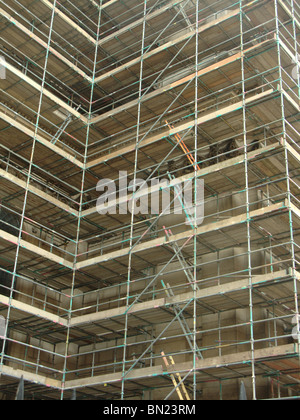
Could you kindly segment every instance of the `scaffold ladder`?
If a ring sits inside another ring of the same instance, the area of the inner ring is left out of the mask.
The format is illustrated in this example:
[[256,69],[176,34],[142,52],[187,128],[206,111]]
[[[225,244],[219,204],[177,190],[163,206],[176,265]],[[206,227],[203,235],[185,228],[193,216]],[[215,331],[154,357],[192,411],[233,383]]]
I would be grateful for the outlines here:
[[[177,318],[189,345],[191,350],[194,351],[194,345],[192,340],[191,337],[193,334],[187,322],[183,313],[180,313],[181,309],[179,305],[174,304],[172,307],[174,311],[174,312],[177,316]],[[166,286],[162,279],[161,282],[167,296],[170,297],[174,297],[175,295],[170,285],[168,283]],[[198,346],[196,344],[196,350],[197,354],[200,359],[204,359],[203,358],[202,354]]]
[[[176,373],[175,375],[173,374],[170,375],[172,381],[177,393],[180,400],[191,400],[191,399],[184,384],[182,379],[180,373]],[[161,350],[161,354],[166,367],[169,367],[171,362],[171,365],[175,366],[175,364],[174,360],[172,356],[166,356],[164,352],[162,351]],[[178,378],[178,383],[177,381]]]

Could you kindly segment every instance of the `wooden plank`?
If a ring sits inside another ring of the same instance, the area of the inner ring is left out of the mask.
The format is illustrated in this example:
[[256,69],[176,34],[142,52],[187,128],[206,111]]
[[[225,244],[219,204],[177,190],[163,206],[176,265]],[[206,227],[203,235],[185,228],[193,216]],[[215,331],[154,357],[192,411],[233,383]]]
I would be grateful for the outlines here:
[[[113,373],[107,374],[91,377],[72,380],[66,381],[64,389],[73,389],[82,387],[91,386],[102,385],[110,383],[119,382],[122,380],[122,371],[117,373]],[[162,366],[153,366],[155,367],[146,368],[134,369],[129,372],[126,376],[126,380],[135,379],[140,379],[148,377],[153,376],[163,375],[163,370]]]
[[147,310],[151,310],[155,308],[164,307],[166,304],[166,298],[160,298],[162,299],[157,299],[153,301],[150,301],[137,304],[128,311],[128,307],[121,307],[107,310],[87,315],[80,316],[74,317],[76,318],[71,319],[70,324],[71,327],[76,327],[80,325],[92,323],[101,320],[105,320],[110,319],[121,316],[124,316],[127,312],[131,314],[141,312]]
[[[194,31],[188,34],[182,35],[172,41],[170,41],[154,49],[143,55],[143,61],[177,44],[186,40],[197,33],[197,31]],[[141,57],[138,57],[121,66],[95,78],[95,83],[100,83],[108,78],[128,69],[133,66],[137,64],[141,61]],[[231,57],[221,61],[218,63],[208,67],[207,69],[201,70],[197,73],[198,77],[236,61],[240,59],[242,55],[241,53],[237,53]],[[248,55],[247,54],[268,43],[272,40],[266,40],[256,45],[244,50],[244,54]],[[201,27],[198,31],[199,34],[207,29],[208,24],[204,26],[206,27]],[[218,19],[221,21],[225,19],[225,17]],[[232,17],[236,15],[236,13],[232,13]],[[195,73],[193,73],[191,77],[195,77]],[[228,19],[228,15],[226,18]]]
[[[65,259],[54,254],[26,241],[22,239],[20,241],[20,247],[21,247],[29,251],[34,253],[39,256],[43,258],[45,258],[51,261],[64,266],[70,269],[73,269],[73,265],[71,262],[67,262]],[[7,241],[16,245],[18,245],[19,241],[18,237],[10,234],[4,231],[5,230],[0,230],[0,238],[1,238]]]
[[295,20],[296,25],[297,25],[299,29],[300,27],[300,22],[296,17],[295,15],[294,17],[289,7],[285,4],[283,0],[278,0],[278,2],[288,15],[291,18]]
[[[161,94],[163,94],[181,85],[190,81],[197,75],[194,73],[168,85],[158,89],[150,93],[143,96],[141,103],[145,103],[147,101],[152,99]],[[100,122],[106,119],[116,115],[135,106],[139,104],[140,100],[139,99],[135,99],[123,105],[105,113],[97,117],[91,118],[91,124],[95,124]],[[210,66],[204,69],[198,71],[197,76],[199,77],[209,73],[217,69],[221,68],[238,60],[241,59],[241,52],[231,57],[223,60],[216,64]]]
[[[55,14],[59,16],[62,19],[69,25],[82,35],[89,41],[93,44],[96,45],[96,39],[95,39],[91,36],[84,30],[78,25],[70,18],[61,11],[56,7],[54,9],[55,10]],[[49,9],[53,10],[53,9],[53,4],[51,3],[47,0],[41,0]]]
[[[203,370],[213,368],[215,369],[241,363],[242,364],[252,360],[252,352],[242,352],[224,356],[220,356],[196,361],[196,370]],[[193,362],[186,362],[163,368],[162,366],[157,366],[148,368],[134,369],[126,375],[126,379],[139,379],[158,376],[166,373],[171,374],[178,372],[186,372],[193,369]],[[66,381],[64,389],[72,389],[91,386],[102,385],[122,381],[122,372],[102,375],[74,380]],[[286,345],[255,350],[254,356],[257,361],[262,361],[266,359],[276,358],[280,357],[285,358],[294,355],[296,358],[299,353],[299,346],[295,344]]]
[[23,370],[19,369],[15,369],[11,367],[5,365],[1,365],[0,370],[0,374],[15,378],[19,378],[23,377],[25,381],[40,385],[43,385],[50,388],[61,389],[62,387],[62,382],[45,376],[36,374]]
[[[284,90],[282,92],[284,96],[290,104],[294,107],[297,112],[300,112],[300,107],[299,103],[298,103]],[[299,99],[298,101],[299,102]]]
[[[97,117],[91,118],[91,124],[96,124],[106,119],[117,115],[122,112],[127,110],[139,104],[139,99],[131,101],[122,106],[118,107],[111,111],[109,111]],[[144,95],[141,101],[142,104],[149,100],[174,88],[193,79],[196,75],[194,74],[178,81],[173,83],[168,86],[158,89],[146,95]],[[249,100],[249,97],[246,101],[246,104]],[[241,103],[243,104],[241,100],[240,104]],[[218,115],[218,112],[215,114]],[[223,60],[226,61],[228,60]]]
[[85,72],[81,70],[69,60],[66,58],[52,47],[50,46],[40,38],[31,31],[28,29],[17,20],[7,13],[4,9],[0,8],[0,14],[19,29],[25,34],[27,35],[33,40],[46,49],[50,48],[49,49],[49,51],[61,61],[74,71],[81,76],[86,80],[91,83],[92,82],[92,78],[88,76]]
[[300,212],[299,208],[292,203],[291,204],[291,209],[294,214],[300,219]]
[[67,327],[68,325],[68,320],[65,319],[55,315],[49,312],[36,308],[32,305],[29,305],[25,303],[19,301],[15,299],[10,300],[10,298],[2,295],[0,293],[0,303],[6,306],[9,306],[26,313],[41,318],[59,325]]
[[136,20],[132,23],[116,31],[104,38],[98,41],[98,45],[102,45],[114,39],[136,27],[143,24],[144,20],[147,22],[152,19],[160,15],[166,11],[172,8],[177,4],[178,4],[184,0],[170,0],[170,2],[166,5],[161,7],[157,10],[151,13],[148,13],[145,18],[143,17]]
[[[228,366],[236,364],[244,364],[252,360],[252,351],[234,354],[230,354],[225,356],[214,357],[196,361],[196,370],[214,369]],[[266,359],[282,357],[289,357],[294,354],[296,358],[299,353],[299,346],[296,344],[281,345],[283,346],[272,347],[256,350],[254,352],[254,359],[257,361],[262,361]],[[178,371],[182,372],[187,371],[193,369],[193,362],[186,362],[184,363],[180,363],[173,367],[168,367],[168,372],[171,373]]]
[[280,37],[278,41],[283,50],[287,53],[292,60],[295,60],[295,56],[292,52],[283,41]]
[[[75,216],[75,217],[79,217],[79,212],[49,194],[48,194],[44,192],[40,189],[36,187],[29,184],[28,189],[30,192],[59,208]],[[1,177],[13,183],[21,188],[26,189],[27,187],[27,183],[16,176],[0,168],[0,177]]]
[[[174,135],[188,129],[193,128],[195,124],[200,125],[210,121],[214,119],[219,118],[234,112],[243,108],[245,102],[241,101],[237,103],[220,109],[212,112],[202,117],[199,117],[196,123],[194,120],[184,124],[179,125],[172,129],[167,129],[158,134],[154,136],[141,138],[139,142],[139,148],[144,147]],[[134,151],[136,147],[136,143],[119,149],[114,152],[101,157],[95,159],[87,164],[87,168],[89,169],[99,164],[104,163],[112,159],[117,157]],[[245,106],[250,105],[262,99],[265,99],[270,96],[275,92],[273,89],[271,89],[246,99]]]
[[[198,33],[201,33],[207,30],[219,25],[224,22],[234,17],[239,16],[240,12],[240,8],[236,8],[230,12],[225,16],[219,18],[212,22],[202,25],[199,29]],[[129,31],[135,27],[144,23],[144,18],[141,18],[119,30],[113,33],[99,41],[99,45],[100,45],[120,36],[120,35]],[[173,7],[183,2],[185,0],[172,0],[170,3],[156,11],[148,14],[146,17],[146,21],[156,17],[161,14]],[[261,0],[254,0],[244,6],[243,9],[245,12],[250,9],[257,4]],[[176,40],[175,43],[170,41],[170,45],[166,44],[163,46],[167,48],[175,44],[189,38],[193,33],[191,30],[191,33],[181,38],[181,41]],[[117,0],[112,0],[102,7],[107,6],[114,3]],[[194,31],[194,35],[198,32]]]
[[[146,311],[153,310],[160,308],[169,307],[175,305],[179,305],[189,301],[195,296],[193,291],[172,296],[134,304],[130,309],[125,306],[112,309],[75,317],[70,322],[70,327],[75,327],[123,316],[127,313],[134,314]],[[239,291],[248,291],[250,284],[250,280],[248,278],[217,286],[215,286],[200,290],[196,292],[196,299],[199,300],[211,297],[227,295]],[[288,277],[292,278],[292,273],[285,270],[280,271],[268,274],[253,276],[251,280],[253,289],[259,287],[273,281]]]
[[104,9],[112,5],[113,4],[114,4],[120,0],[109,0],[111,1],[107,1],[103,6],[102,4],[101,8]]
[[[197,178],[201,178],[216,172],[218,172],[236,165],[244,163],[246,158],[242,155],[237,157],[229,159],[226,161],[215,164],[207,168],[201,169],[197,171]],[[267,146],[256,151],[250,152],[248,155],[248,161],[249,161],[269,152],[275,150],[282,148],[282,145],[278,143],[273,145]],[[194,179],[196,173],[192,172],[191,173],[177,178],[169,182],[170,188],[173,188],[177,185],[182,185],[182,183],[190,179]],[[148,195],[149,196],[157,191],[162,187],[159,186],[155,186],[153,187],[149,187],[141,192],[138,196],[141,197]],[[116,205],[119,206],[124,205],[130,201],[133,197],[133,194],[129,194],[125,197],[119,198],[116,201]],[[82,217],[86,217],[91,215],[97,213],[97,206],[96,206],[82,212]]]
[[[122,379],[122,372],[112,373],[96,376],[66,381],[65,383],[42,375],[34,374],[30,372],[10,367],[2,364],[0,368],[0,373],[7,376],[15,378],[19,378],[23,377],[25,381],[31,382],[37,384],[44,385],[50,388],[69,390],[84,387],[109,384],[110,383],[120,382]],[[252,361],[252,356],[251,352],[242,352],[239,353],[200,360],[196,360],[196,370],[203,370],[213,368],[215,369],[241,363],[243,364],[248,361]],[[128,380],[133,379],[138,379],[161,376],[167,373],[171,374],[175,372],[182,372],[191,370],[193,367],[193,362],[184,362],[164,369],[162,366],[157,366],[145,368],[135,369],[129,372],[126,376]],[[277,358],[281,357],[284,358],[293,356],[298,357],[299,353],[299,346],[296,344],[285,345],[255,350],[254,355],[256,361],[263,361],[267,359]]]
[[[205,225],[200,227],[195,230],[186,230],[185,232],[175,235],[170,236],[169,239],[162,237],[142,243],[140,243],[132,248],[128,247],[86,260],[77,264],[76,267],[79,270],[91,266],[129,255],[131,252],[136,253],[176,242],[204,234],[209,233],[226,228],[236,225],[245,223],[248,219],[247,214],[243,214],[225,220]],[[249,217],[251,219],[261,216],[266,216],[281,209],[286,209],[286,203],[279,203],[250,212]]]
[[[60,99],[45,88],[43,88],[43,95],[47,97],[54,102],[54,103],[59,105],[66,110],[75,117],[82,121],[84,124],[88,124],[89,120],[73,108]],[[7,62],[6,61],[5,66],[6,68],[22,80],[27,83],[32,87],[40,92],[42,91],[42,86],[38,83],[34,81],[29,77],[25,74]]]
[[294,149],[295,148],[288,143],[286,142],[285,141],[284,145],[288,150],[291,155],[299,162],[299,167],[300,165],[300,154]]
[[84,168],[84,164],[81,162],[74,156],[66,152],[59,147],[53,144],[48,140],[39,134],[37,134],[31,129],[7,115],[7,113],[0,111],[0,119],[5,121],[13,127],[14,127],[21,131],[27,135],[32,138],[36,138],[37,141],[45,146],[49,149],[61,156],[73,164],[80,168]]
[[92,4],[96,7],[97,7],[98,10],[103,10],[108,7],[114,4],[120,0],[112,0],[108,1],[101,6],[100,5],[100,4],[99,0],[98,1],[97,3],[95,0],[89,0],[91,4]]

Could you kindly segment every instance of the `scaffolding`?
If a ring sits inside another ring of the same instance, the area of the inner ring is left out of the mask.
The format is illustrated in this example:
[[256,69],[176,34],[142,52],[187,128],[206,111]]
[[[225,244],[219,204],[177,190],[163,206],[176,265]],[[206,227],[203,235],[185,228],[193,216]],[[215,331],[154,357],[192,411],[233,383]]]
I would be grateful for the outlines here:
[[[299,295],[300,279],[299,141],[300,53],[299,41],[300,7],[296,0],[143,0],[38,0],[0,0],[0,92],[0,174],[1,178],[0,217],[0,398],[14,399],[21,379],[27,399],[102,399],[107,400],[238,399],[241,394],[249,399],[300,399],[299,351],[300,337]],[[179,197],[184,182],[196,198],[198,181],[204,181],[204,220],[199,220]],[[97,184],[109,179],[117,186],[112,204],[118,213],[99,214]],[[166,197],[183,207],[181,214],[160,208],[152,212],[135,211],[151,200]],[[137,190],[140,180],[148,187]]]

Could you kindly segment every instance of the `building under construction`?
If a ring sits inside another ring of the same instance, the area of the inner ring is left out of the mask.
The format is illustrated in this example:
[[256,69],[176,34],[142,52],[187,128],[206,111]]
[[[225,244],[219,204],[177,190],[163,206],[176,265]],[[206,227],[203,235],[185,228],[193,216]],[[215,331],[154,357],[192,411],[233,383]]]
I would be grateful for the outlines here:
[[[299,331],[300,249],[300,201],[299,46],[300,8],[296,0],[35,0],[1,0],[0,15],[0,154],[0,399],[14,400],[20,381],[24,381],[24,399],[39,400],[186,400],[300,399]],[[191,206],[182,194],[183,185],[195,200]]]

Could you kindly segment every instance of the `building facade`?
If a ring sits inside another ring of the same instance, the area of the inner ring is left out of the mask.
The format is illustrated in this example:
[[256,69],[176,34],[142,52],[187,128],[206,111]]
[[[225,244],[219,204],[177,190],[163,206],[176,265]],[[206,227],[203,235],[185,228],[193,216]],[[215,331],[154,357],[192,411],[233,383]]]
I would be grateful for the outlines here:
[[77,399],[132,400],[239,400],[242,388],[248,399],[299,399],[299,269],[300,221],[299,198],[300,153],[299,148],[299,35],[300,7],[295,0],[210,1],[194,0],[61,0],[9,0],[0,4],[1,53],[0,70],[1,105],[0,112],[1,185],[0,238],[0,394],[3,399],[13,399],[20,379],[25,378],[25,399],[70,399],[76,389]]

